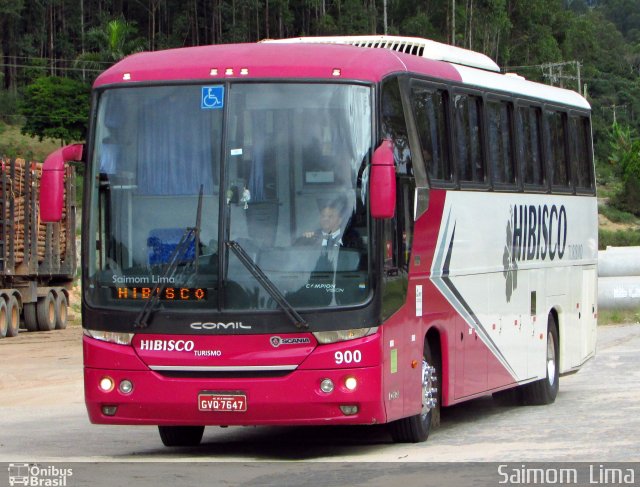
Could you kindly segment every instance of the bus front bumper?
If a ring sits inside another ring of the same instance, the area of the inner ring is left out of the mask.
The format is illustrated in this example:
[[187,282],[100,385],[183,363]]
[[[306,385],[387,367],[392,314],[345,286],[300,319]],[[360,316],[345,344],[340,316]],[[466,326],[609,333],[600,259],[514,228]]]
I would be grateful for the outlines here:
[[[150,370],[125,370],[84,367],[85,400],[91,422],[101,424],[178,425],[309,425],[332,424],[371,424],[384,423],[386,419],[382,397],[381,368],[374,367],[328,370],[296,370],[283,377],[231,378],[172,377]],[[225,395],[244,399],[241,410],[233,411],[209,410],[202,399]],[[335,386],[331,392],[321,391],[320,384],[329,378]],[[356,387],[350,391],[346,385],[347,378],[356,378]],[[120,384],[127,380],[132,387],[130,392],[122,392]]]

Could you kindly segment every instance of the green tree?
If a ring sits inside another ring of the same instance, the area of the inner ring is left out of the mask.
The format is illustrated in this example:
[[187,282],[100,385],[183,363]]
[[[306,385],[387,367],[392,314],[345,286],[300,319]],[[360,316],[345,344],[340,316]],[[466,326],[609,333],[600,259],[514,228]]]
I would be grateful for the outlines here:
[[50,77],[41,77],[25,88],[23,100],[19,107],[21,113],[25,118],[25,123],[21,130],[25,134],[36,137],[41,141],[46,137],[59,140],[64,144],[74,141],[79,141],[86,138],[86,125],[88,118],[90,90],[89,85],[68,78]]
[[510,31],[510,37],[506,43],[507,46],[503,64],[521,64],[532,65],[563,60],[556,34],[558,24],[563,13],[560,0],[538,0],[534,2],[527,0],[509,0],[506,7],[512,27]]
[[623,127],[616,123],[612,128],[611,133],[609,162],[614,165],[620,176],[622,181],[622,189],[613,199],[612,203],[619,209],[633,213],[640,216],[640,140],[629,127]]
[[20,35],[18,28],[21,14],[24,7],[23,1],[19,0],[0,0],[0,59],[6,58],[2,63],[2,75],[4,87],[14,94],[17,92],[17,70],[16,66],[17,46]]
[[91,29],[87,33],[87,43],[93,47],[93,51],[80,54],[76,59],[76,67],[98,70],[106,69],[109,65],[113,64],[128,55],[144,50],[145,46],[144,40],[138,36],[138,32],[135,23],[128,22],[123,19],[113,19],[100,27]]

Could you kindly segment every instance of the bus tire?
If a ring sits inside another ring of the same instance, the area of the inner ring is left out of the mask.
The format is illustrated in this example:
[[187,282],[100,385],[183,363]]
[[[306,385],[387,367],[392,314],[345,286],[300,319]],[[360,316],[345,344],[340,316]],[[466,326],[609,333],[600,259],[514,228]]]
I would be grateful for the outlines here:
[[19,332],[20,318],[20,307],[17,298],[13,295],[8,298],[7,304],[7,331],[6,336],[11,337],[17,336]]
[[68,311],[68,301],[64,292],[59,292],[55,299],[55,329],[65,329],[67,325]]
[[166,447],[183,446],[196,446],[200,444],[205,426],[158,426],[160,436],[163,443]]
[[55,299],[52,292],[48,292],[46,296],[37,300],[37,313],[38,329],[41,331],[50,331],[55,329],[56,320],[55,317]]
[[8,321],[7,302],[0,296],[0,338],[4,338],[6,336],[8,328]]
[[36,303],[26,303],[23,307],[23,313],[25,328],[30,332],[34,332],[39,330],[37,320]]
[[544,405],[554,403],[559,389],[559,345],[557,325],[554,316],[550,315],[548,319],[547,340],[546,367],[546,377],[530,384],[524,385],[522,391],[524,404],[531,405]]
[[439,381],[438,383],[440,365],[437,361],[428,344],[425,344],[424,354],[422,364],[422,382],[421,386],[422,390],[423,405],[422,412],[416,415],[398,420],[393,422],[389,425],[392,438],[394,442],[403,443],[414,443],[423,442],[427,440],[432,426],[438,426],[440,419],[440,406]]

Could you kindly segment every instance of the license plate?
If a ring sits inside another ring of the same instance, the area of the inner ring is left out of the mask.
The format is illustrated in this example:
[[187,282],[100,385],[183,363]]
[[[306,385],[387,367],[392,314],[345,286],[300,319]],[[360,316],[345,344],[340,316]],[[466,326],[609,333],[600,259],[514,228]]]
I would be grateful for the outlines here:
[[207,393],[200,393],[198,396],[198,406],[200,411],[227,412],[245,412],[247,409],[246,395],[242,394]]

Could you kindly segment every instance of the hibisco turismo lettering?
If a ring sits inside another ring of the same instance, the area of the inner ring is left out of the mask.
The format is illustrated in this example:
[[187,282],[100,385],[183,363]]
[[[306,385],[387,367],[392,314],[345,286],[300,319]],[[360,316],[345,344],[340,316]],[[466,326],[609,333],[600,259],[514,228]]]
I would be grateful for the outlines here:
[[141,340],[140,345],[140,350],[157,351],[166,351],[189,352],[194,350],[194,341],[188,340]]

